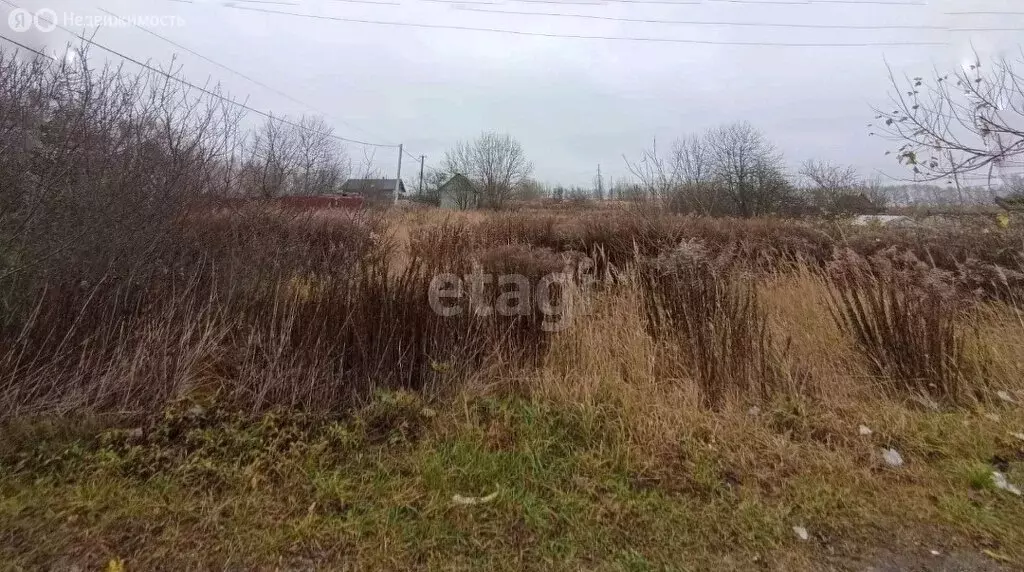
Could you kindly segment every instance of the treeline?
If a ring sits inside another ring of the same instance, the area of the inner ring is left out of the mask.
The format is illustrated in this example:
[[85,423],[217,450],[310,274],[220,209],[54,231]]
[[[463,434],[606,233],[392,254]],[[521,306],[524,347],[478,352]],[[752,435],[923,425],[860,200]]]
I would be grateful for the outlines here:
[[129,269],[134,262],[146,259],[176,232],[173,222],[206,197],[270,197],[289,194],[317,194],[338,190],[353,169],[343,145],[320,117],[303,117],[293,121],[271,116],[253,127],[243,110],[215,85],[199,90],[185,85],[174,75],[149,71],[133,72],[110,64],[92,69],[87,52],[73,59],[27,58],[24,53],[0,50],[0,209],[0,281],[19,275],[56,276],[73,269],[93,277],[113,268]]

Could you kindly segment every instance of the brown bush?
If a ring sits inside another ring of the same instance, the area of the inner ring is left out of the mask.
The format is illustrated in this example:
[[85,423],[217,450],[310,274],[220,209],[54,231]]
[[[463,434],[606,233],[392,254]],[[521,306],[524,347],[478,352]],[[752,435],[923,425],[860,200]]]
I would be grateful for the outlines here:
[[855,340],[862,353],[867,357],[886,390],[894,394],[923,396],[946,403],[959,403],[973,396],[970,375],[973,366],[965,353],[969,329],[963,315],[967,301],[949,279],[948,273],[921,263],[911,252],[896,258],[877,255],[867,259],[847,250],[829,269],[834,288],[832,300],[833,314],[838,325]]
[[721,405],[729,395],[767,397],[772,390],[775,379],[771,342],[766,315],[761,306],[756,289],[738,275],[736,270],[707,258],[701,249],[690,245],[644,264],[641,271],[647,316],[652,336],[670,342],[673,350],[682,353],[687,375],[699,385],[701,397],[705,404],[713,407]]

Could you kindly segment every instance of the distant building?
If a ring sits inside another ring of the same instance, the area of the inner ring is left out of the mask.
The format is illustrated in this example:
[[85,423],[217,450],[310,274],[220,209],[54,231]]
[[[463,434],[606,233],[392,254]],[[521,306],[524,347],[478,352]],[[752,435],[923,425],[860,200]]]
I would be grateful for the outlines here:
[[480,207],[479,200],[479,196],[472,182],[465,176],[461,174],[455,174],[445,183],[438,188],[439,202],[441,209],[456,210],[462,210],[475,209]]
[[907,226],[912,226],[916,224],[910,217],[901,215],[861,215],[854,218],[852,222],[853,226],[884,226],[888,227]]
[[396,200],[396,193],[398,198],[404,198],[407,191],[403,181],[395,179],[350,179],[341,186],[342,194],[362,197],[366,204],[371,205],[393,204]]

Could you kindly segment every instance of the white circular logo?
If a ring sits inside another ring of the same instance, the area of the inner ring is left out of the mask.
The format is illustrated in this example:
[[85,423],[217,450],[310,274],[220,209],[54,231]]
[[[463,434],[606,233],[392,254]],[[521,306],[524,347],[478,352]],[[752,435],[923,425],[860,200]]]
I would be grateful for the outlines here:
[[9,26],[13,31],[21,33],[29,30],[33,24],[33,16],[29,11],[21,8],[16,8],[9,13],[8,22]]
[[42,32],[51,32],[57,27],[57,13],[53,10],[48,8],[44,8],[37,11],[34,18],[34,22],[37,29]]

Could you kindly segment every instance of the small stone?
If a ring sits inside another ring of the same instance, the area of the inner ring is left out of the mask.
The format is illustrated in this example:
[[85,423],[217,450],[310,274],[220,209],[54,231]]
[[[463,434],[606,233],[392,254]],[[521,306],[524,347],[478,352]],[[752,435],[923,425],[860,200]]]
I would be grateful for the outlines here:
[[930,549],[930,554],[933,556],[940,556],[940,551],[932,549],[931,551]]
[[793,526],[793,530],[796,535],[799,539],[803,541],[807,541],[809,537],[808,532],[805,527],[799,526]]
[[892,467],[900,467],[905,463],[899,452],[894,449],[888,448],[886,449],[882,449],[883,460],[887,463],[886,464]]
[[868,427],[863,424],[859,426],[858,431],[859,435],[864,436],[869,436],[873,434],[873,431]]
[[1009,403],[1016,403],[1012,396],[1007,391],[1003,390],[997,391],[997,396],[1002,400]]

